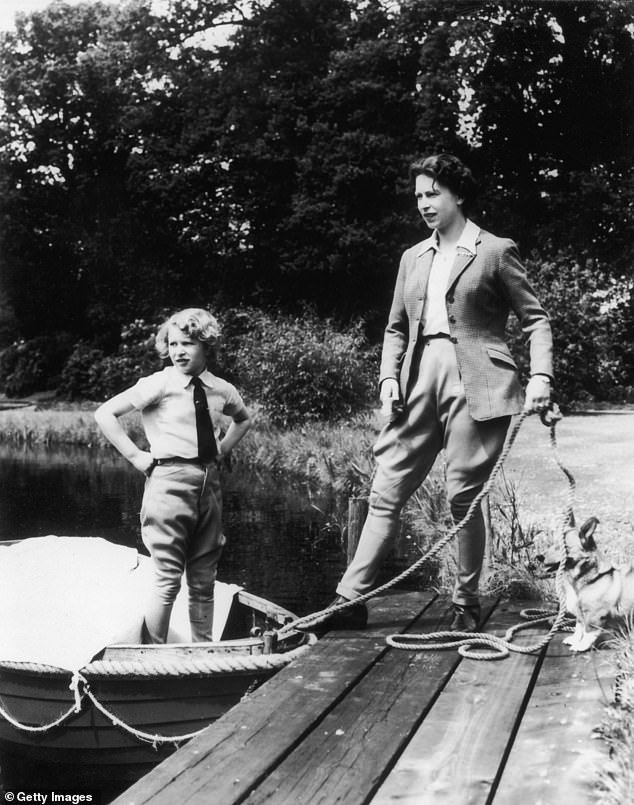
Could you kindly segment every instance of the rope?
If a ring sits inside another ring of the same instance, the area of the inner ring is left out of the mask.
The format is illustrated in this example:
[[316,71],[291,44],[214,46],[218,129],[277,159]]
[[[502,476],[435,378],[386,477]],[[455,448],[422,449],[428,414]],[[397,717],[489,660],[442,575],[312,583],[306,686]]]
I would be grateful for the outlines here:
[[[118,676],[135,677],[177,676],[196,674],[230,673],[234,671],[276,671],[298,658],[316,642],[316,636],[311,634],[302,645],[285,653],[244,657],[238,655],[209,657],[198,660],[187,658],[177,658],[174,662],[148,663],[141,661],[95,661],[73,675],[69,687],[74,696],[74,704],[63,714],[49,723],[35,726],[18,721],[0,704],[0,715],[15,728],[28,733],[45,733],[63,725],[71,716],[80,712],[86,698],[114,725],[140,740],[156,745],[170,743],[176,745],[200,734],[206,727],[191,733],[175,736],[147,733],[128,724],[102,704],[91,690],[88,677]],[[27,665],[30,672],[41,667],[48,673],[66,673],[51,666],[29,663],[5,662],[0,665],[22,671]]]
[[141,741],[151,743],[155,749],[158,745],[169,744],[173,744],[176,746],[182,742],[189,740],[201,734],[208,725],[196,731],[186,734],[175,736],[167,736],[149,733],[131,726],[124,721],[103,705],[93,693],[88,682],[85,678],[81,677],[85,694],[96,709],[103,715],[110,720],[112,724]]
[[131,676],[140,677],[202,675],[217,673],[275,671],[287,665],[307,650],[314,641],[314,636],[309,636],[307,642],[300,646],[285,653],[262,655],[219,654],[202,657],[172,657],[137,660],[120,660],[94,661],[81,670],[85,676]]
[[[432,650],[448,648],[457,648],[459,654],[466,658],[477,660],[494,660],[506,658],[510,653],[529,654],[542,650],[551,640],[555,632],[568,629],[571,622],[567,615],[565,604],[564,577],[564,570],[567,557],[567,549],[565,538],[567,527],[573,520],[574,500],[576,488],[574,477],[564,465],[559,455],[556,438],[556,423],[561,418],[558,409],[553,412],[549,424],[542,414],[542,423],[550,425],[550,441],[555,461],[568,480],[567,503],[563,512],[559,532],[560,559],[556,573],[555,582],[559,605],[557,613],[525,610],[519,614],[529,622],[517,624],[508,629],[503,639],[484,633],[462,632],[440,632],[417,635],[390,635],[386,640],[389,645],[395,648],[415,650]],[[549,631],[536,643],[520,647],[512,642],[516,634],[521,630],[546,622],[551,624]],[[488,649],[484,652],[473,651],[478,647]],[[441,642],[447,638],[454,638],[446,642]]]
[[[142,677],[200,675],[204,674],[276,670],[286,665],[306,650],[315,640],[314,635],[307,635],[308,639],[299,646],[287,652],[265,655],[252,655],[236,653],[226,654],[222,653],[206,655],[202,657],[186,656],[181,657],[173,656],[167,657],[153,656],[149,653],[144,654],[143,659],[107,660],[95,660],[81,669],[84,676],[129,676]],[[23,671],[52,676],[65,676],[68,672],[58,667],[43,664],[11,661],[0,661],[0,669]]]
[[78,686],[81,678],[79,674],[74,674],[71,681],[69,688],[74,694],[74,704],[63,714],[49,723],[40,725],[28,725],[18,721],[0,704],[0,715],[15,728],[30,733],[45,733],[61,725],[73,715],[80,712],[82,704],[83,694]]
[[456,535],[463,528],[473,519],[482,500],[490,491],[510,451],[522,424],[530,412],[524,409],[520,414],[508,434],[499,457],[492,469],[487,481],[481,490],[471,503],[463,519],[452,527],[448,533],[434,544],[435,545],[403,572],[377,588],[352,600],[341,603],[310,614],[297,619],[287,624],[278,631],[279,636],[289,630],[298,628],[303,629],[319,622],[326,616],[356,605],[382,593],[399,583],[411,575],[422,565],[441,551]]
[[[457,648],[459,654],[466,658],[480,660],[504,659],[512,652],[527,654],[539,651],[550,642],[554,633],[570,627],[566,612],[563,576],[567,553],[565,538],[566,526],[573,521],[574,501],[576,486],[574,478],[564,465],[558,453],[555,428],[561,416],[557,405],[541,415],[542,422],[550,427],[550,441],[555,461],[568,480],[568,496],[559,531],[560,561],[556,572],[555,583],[559,604],[558,613],[539,611],[535,613],[525,610],[519,614],[527,620],[508,629],[504,638],[482,633],[445,631],[425,634],[391,635],[386,638],[387,644],[394,648],[413,650],[430,650]],[[378,595],[394,586],[415,572],[420,566],[438,553],[472,520],[482,500],[490,491],[509,453],[523,422],[531,412],[525,410],[521,412],[508,435],[501,453],[480,493],[475,497],[463,519],[457,524],[425,554],[400,574],[374,590],[354,599],[305,616],[284,626],[278,634],[284,633],[287,629],[309,627],[328,615],[351,607]],[[512,642],[517,632],[547,622],[552,623],[549,632],[537,643],[527,646],[518,646]],[[477,647],[485,647],[487,652],[473,651]],[[550,422],[545,418],[550,413]]]
[[79,673],[75,673],[69,686],[75,695],[75,703],[64,713],[59,717],[48,723],[34,726],[23,723],[14,718],[5,708],[0,706],[0,715],[15,728],[28,733],[46,733],[64,724],[71,716],[80,712],[84,698],[88,698],[95,708],[110,720],[112,724],[122,729],[140,740],[152,743],[155,747],[159,744],[170,743],[176,744],[194,737],[202,732],[204,728],[195,732],[184,735],[174,736],[164,736],[144,732],[128,725],[120,718],[107,709],[92,692],[86,678]]

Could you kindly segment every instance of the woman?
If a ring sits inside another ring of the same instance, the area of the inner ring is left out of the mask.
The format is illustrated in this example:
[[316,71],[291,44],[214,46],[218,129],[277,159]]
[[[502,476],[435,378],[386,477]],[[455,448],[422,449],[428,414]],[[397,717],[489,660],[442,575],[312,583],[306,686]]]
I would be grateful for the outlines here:
[[[384,339],[380,375],[380,395],[384,408],[394,412],[375,445],[376,471],[370,495],[368,516],[354,557],[337,588],[338,595],[331,607],[353,600],[371,590],[383,560],[394,545],[402,506],[426,477],[441,449],[445,451],[447,490],[453,521],[460,522],[486,481],[501,452],[512,415],[523,409],[541,411],[549,404],[552,373],[552,336],[549,321],[529,282],[514,242],[487,233],[467,218],[467,208],[475,193],[475,182],[469,169],[457,157],[443,153],[413,163],[411,170],[419,212],[433,234],[403,253]],[[485,547],[485,526],[480,509],[457,535],[457,576],[453,594],[454,617],[450,627],[454,631],[475,631],[480,619],[478,587]],[[505,328],[510,311],[516,314],[530,345],[530,380],[523,396],[516,365],[505,340]],[[329,628],[364,628],[367,620],[366,604],[361,603],[324,616],[317,626]]]

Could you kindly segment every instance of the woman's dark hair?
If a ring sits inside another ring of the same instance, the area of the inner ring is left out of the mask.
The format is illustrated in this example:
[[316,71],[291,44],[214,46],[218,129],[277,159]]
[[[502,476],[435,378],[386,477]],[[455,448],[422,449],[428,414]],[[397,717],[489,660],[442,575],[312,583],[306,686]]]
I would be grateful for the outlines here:
[[433,155],[414,161],[410,167],[410,179],[415,180],[418,175],[426,175],[450,190],[453,194],[463,199],[463,205],[465,209],[469,208],[477,195],[477,184],[469,168],[458,158],[450,154],[441,154]]

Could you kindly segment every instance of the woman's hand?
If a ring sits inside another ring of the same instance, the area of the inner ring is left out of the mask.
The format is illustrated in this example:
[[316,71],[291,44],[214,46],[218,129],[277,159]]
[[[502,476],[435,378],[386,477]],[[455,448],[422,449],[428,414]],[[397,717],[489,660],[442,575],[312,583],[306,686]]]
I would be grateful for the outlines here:
[[381,411],[382,416],[389,420],[393,419],[399,410],[400,392],[397,380],[393,378],[387,378],[382,381],[380,389]]
[[550,378],[545,375],[536,374],[531,377],[526,388],[524,410],[539,412],[544,410],[549,406],[551,393]]

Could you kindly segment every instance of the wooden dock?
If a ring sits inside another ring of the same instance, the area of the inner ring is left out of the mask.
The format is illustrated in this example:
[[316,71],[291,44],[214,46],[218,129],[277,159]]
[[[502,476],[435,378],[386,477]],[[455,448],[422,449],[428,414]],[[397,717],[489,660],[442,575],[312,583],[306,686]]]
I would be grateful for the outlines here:
[[[371,601],[368,629],[363,632],[330,632],[313,648],[275,676],[114,801],[118,805],[239,805],[336,805],[401,805],[479,805],[591,805],[597,770],[608,754],[604,744],[592,732],[601,723],[603,707],[611,697],[614,672],[612,652],[599,649],[576,657],[561,642],[561,633],[538,655],[513,654],[504,660],[480,662],[461,658],[455,650],[423,652],[389,648],[385,635],[436,631],[446,628],[451,614],[448,599],[421,592],[399,592]],[[520,620],[519,612],[528,602],[490,602],[485,631],[503,636],[507,628]],[[543,629],[522,631],[518,644],[537,643]]]

